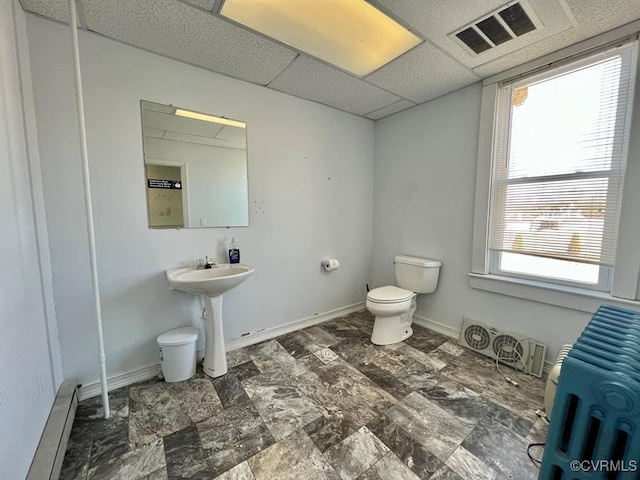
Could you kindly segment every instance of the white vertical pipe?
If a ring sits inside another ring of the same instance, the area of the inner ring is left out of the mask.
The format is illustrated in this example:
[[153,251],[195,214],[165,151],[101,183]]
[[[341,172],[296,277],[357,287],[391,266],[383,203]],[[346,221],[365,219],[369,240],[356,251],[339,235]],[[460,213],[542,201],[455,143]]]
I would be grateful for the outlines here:
[[108,419],[110,415],[106,371],[106,359],[104,348],[101,308],[95,244],[95,233],[94,229],[89,168],[84,106],[77,29],[77,17],[75,0],[68,0],[69,25],[71,29],[73,53],[77,106],[83,174],[84,196],[87,219],[87,228],[94,302],[97,328],[101,384],[104,417]]

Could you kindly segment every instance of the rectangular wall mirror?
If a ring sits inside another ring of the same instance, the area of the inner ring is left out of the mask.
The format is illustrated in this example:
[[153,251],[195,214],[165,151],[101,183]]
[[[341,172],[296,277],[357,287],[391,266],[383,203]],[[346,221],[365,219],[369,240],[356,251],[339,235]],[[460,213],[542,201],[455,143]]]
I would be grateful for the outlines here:
[[246,123],[143,100],[141,106],[148,221],[150,228],[190,228],[248,226],[248,171]]

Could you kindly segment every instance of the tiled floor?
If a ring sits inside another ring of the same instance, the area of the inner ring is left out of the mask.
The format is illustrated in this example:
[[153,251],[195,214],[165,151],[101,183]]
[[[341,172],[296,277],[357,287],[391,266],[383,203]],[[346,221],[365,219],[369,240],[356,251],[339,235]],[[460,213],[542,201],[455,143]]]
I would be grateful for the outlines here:
[[521,384],[517,388],[507,383],[496,371],[494,362],[459,347],[454,340],[414,325],[414,335],[402,343],[384,347],[373,346],[369,340],[373,319],[368,312],[361,312],[228,353],[229,374],[213,380],[201,373],[189,381],[170,384],[154,380],[111,392],[112,419],[101,419],[100,397],[80,402],[63,467],[61,479],[230,479],[281,480],[350,479],[373,480],[422,478],[436,480],[511,479],[524,480],[537,478],[537,470],[526,454],[527,444],[544,440],[546,428],[535,412],[543,405],[543,381],[511,370],[509,374]]

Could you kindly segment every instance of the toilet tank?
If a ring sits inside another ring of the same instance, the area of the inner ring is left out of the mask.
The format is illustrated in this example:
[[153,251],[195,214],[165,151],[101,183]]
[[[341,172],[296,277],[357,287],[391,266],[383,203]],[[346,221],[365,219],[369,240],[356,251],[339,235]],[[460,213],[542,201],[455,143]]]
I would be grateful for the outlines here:
[[402,288],[421,294],[434,292],[437,285],[441,263],[440,261],[422,258],[403,255],[397,255],[394,259],[397,285]]

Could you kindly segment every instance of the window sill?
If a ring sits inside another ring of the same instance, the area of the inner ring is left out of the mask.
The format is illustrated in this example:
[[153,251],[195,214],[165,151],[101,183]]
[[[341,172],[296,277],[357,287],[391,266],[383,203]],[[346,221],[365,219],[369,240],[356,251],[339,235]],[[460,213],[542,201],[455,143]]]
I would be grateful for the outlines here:
[[626,308],[640,309],[640,301],[614,297],[606,293],[533,281],[495,275],[486,275],[469,273],[469,281],[472,288],[529,300],[541,303],[558,306],[589,313],[594,313],[601,304],[608,304]]

